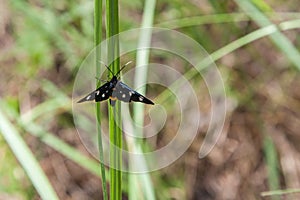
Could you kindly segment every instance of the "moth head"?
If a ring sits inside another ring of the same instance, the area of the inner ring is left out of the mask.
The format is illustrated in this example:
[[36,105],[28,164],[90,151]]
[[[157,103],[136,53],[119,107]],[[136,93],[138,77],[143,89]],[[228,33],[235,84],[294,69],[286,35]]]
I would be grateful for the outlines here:
[[105,64],[105,66],[108,70],[113,76],[114,79],[114,77],[118,78],[118,76],[123,69],[133,61],[130,61],[126,63],[126,64],[122,66],[120,70],[115,74],[113,72],[104,62],[100,61],[98,62],[101,62],[104,66]]

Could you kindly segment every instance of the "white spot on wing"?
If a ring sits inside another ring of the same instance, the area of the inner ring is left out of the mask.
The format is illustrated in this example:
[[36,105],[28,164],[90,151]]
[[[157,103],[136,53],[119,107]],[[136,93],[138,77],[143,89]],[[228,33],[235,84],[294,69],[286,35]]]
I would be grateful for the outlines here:
[[91,97],[91,95],[90,95],[86,97],[86,100],[89,100]]
[[123,93],[122,98],[125,98],[126,96],[126,94],[124,94]]
[[144,98],[141,96],[139,97],[139,101],[143,101]]
[[105,96],[104,92],[102,95],[103,99]]
[[96,93],[96,95],[99,95],[100,91],[98,90]]
[[130,91],[129,90],[129,95],[132,96],[132,92]]

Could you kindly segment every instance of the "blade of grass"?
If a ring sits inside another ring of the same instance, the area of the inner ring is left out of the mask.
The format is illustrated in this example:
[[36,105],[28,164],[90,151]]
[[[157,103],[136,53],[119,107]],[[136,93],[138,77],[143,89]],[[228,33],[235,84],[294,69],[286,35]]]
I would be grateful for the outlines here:
[[[277,161],[278,160],[275,148],[273,143],[271,139],[265,136],[264,141],[264,148],[267,164],[269,174],[268,175],[269,187],[273,190],[279,188],[279,175],[277,169],[278,164]],[[270,35],[270,38],[273,42],[285,55],[296,67],[300,71],[300,56],[299,52],[286,36],[282,33],[275,27],[277,31]],[[246,12],[259,26],[264,27],[274,25],[263,12],[262,12],[250,1],[239,0],[235,0],[239,7],[246,11]],[[270,11],[272,8],[265,6],[267,5],[265,2],[258,0],[254,2],[261,7],[260,8],[266,11]],[[277,199],[277,197],[273,197],[272,199]]]
[[[206,24],[227,23],[238,22],[247,21],[251,20],[249,16],[247,14],[243,13],[227,13],[225,14],[221,13],[219,14],[215,14],[199,16],[196,16],[185,18],[176,19],[156,24],[155,27],[160,27],[164,28],[175,29],[193,26],[197,26]],[[267,12],[269,13],[265,13],[270,19],[275,20],[281,20],[284,18],[292,18],[290,19],[300,18],[300,13],[296,12]]]
[[8,120],[4,115],[0,109],[0,131],[8,144],[14,153],[14,154],[19,161],[25,171],[42,199],[48,199],[57,200],[59,199],[53,188],[50,183],[40,166],[38,162],[23,139],[18,133],[16,129]]
[[[263,147],[265,155],[266,162],[268,174],[268,183],[270,190],[275,190],[280,188],[279,180],[279,176],[278,167],[279,167],[278,158],[275,146],[271,138],[266,134],[265,133],[264,139],[264,143]],[[271,199],[279,199],[275,197]]]
[[[280,23],[278,26],[272,25],[260,28],[230,43],[210,54],[210,57],[201,61],[195,66],[198,70],[202,70],[206,68],[213,62],[242,47],[253,42],[262,38],[270,35],[277,31],[278,31],[278,27],[282,30],[288,30],[300,28],[299,18],[295,20],[290,20]],[[166,91],[159,94],[155,100],[157,102],[162,102],[166,100],[171,94],[166,89]],[[189,80],[195,76],[198,72],[193,70],[190,70],[184,74],[184,77]],[[177,81],[173,83],[170,87],[175,87],[181,80],[182,79],[178,79]]]
[[[110,198],[114,200],[118,200],[122,198],[122,144],[122,131],[118,124],[121,125],[121,106],[118,100],[114,106],[108,105],[109,109],[109,123],[110,151]],[[116,36],[119,32],[119,15],[118,0],[106,0],[106,25],[107,37],[109,38],[113,37],[113,39],[110,39],[108,43],[108,61],[111,62],[110,66],[113,73],[116,74],[120,69],[119,49],[119,45],[118,36]]]
[[[263,147],[264,155],[266,162],[267,169],[268,175],[268,181],[269,187],[273,190],[278,189],[280,184],[280,174],[278,169],[280,168],[279,159],[276,147],[270,135],[272,135],[272,132],[268,131],[265,124],[263,119],[259,113],[258,111],[260,107],[257,102],[256,102],[252,100],[254,96],[255,92],[259,86],[255,84],[250,84],[250,82],[245,79],[245,84],[248,85],[247,92],[242,94],[243,95],[238,94],[237,97],[242,105],[247,105],[247,109],[254,115],[256,127],[258,128],[263,138]],[[273,195],[272,199],[275,200],[279,199],[278,197],[274,196]]]
[[[210,57],[207,57],[199,62],[195,67],[199,71],[204,69],[208,67],[210,64],[224,56],[243,46],[263,37],[269,35],[273,33],[277,30],[275,26],[271,25],[260,29],[255,31],[240,38],[232,42],[225,46],[210,54]],[[171,93],[166,90],[158,95],[155,101],[159,102],[163,102],[164,101],[168,98]],[[192,79],[197,73],[198,75],[198,71],[192,70],[190,70],[184,74],[184,78],[188,80]],[[175,88],[179,85],[183,78],[180,78],[171,85],[170,88]]]
[[[279,159],[276,147],[273,140],[271,136],[273,133],[269,131],[271,129],[267,129],[264,120],[260,115],[258,111],[259,110],[259,106],[253,99],[255,92],[255,91],[259,86],[254,83],[255,84],[250,84],[250,82],[245,79],[245,83],[247,86],[247,92],[242,94],[238,94],[237,97],[242,105],[247,105],[247,109],[253,113],[254,117],[256,126],[258,129],[263,138],[263,148],[266,165],[268,174],[268,183],[271,190],[275,190],[279,188],[280,186],[280,178],[279,167],[280,169]],[[278,197],[274,196],[270,197],[275,200],[279,199]]]
[[32,123],[27,124],[25,125],[21,122],[23,126],[24,129],[28,132],[37,137],[43,142],[59,152],[66,157],[89,171],[98,176],[100,176],[98,166],[99,166],[98,162],[91,159],[87,157],[57,137],[50,133],[46,131],[40,126],[36,124]]
[[[143,46],[150,46],[152,32],[148,28],[153,26],[153,22],[156,2],[155,0],[145,0],[143,18],[141,26],[141,31],[138,46],[136,66],[146,66],[142,68],[136,68],[135,77],[135,88],[140,85],[146,82],[147,78],[148,71],[149,53],[150,53],[149,49],[144,49],[139,47]],[[140,175],[133,174],[129,174],[129,186],[130,184],[129,193],[129,199],[136,200],[141,198],[142,195],[146,199],[155,199],[154,190],[149,173],[139,174]],[[143,132],[141,127],[143,127],[144,119],[144,104],[133,104],[133,111],[134,121],[137,125],[134,131],[135,135],[142,136]],[[143,151],[141,147],[142,143],[138,143],[133,138],[132,143],[133,147],[131,151],[140,154],[142,154]],[[139,165],[143,165],[146,170],[147,166],[145,160],[137,161]],[[146,87],[141,88],[137,91],[143,94],[146,92]],[[138,193],[135,187],[142,183],[140,187],[143,189]],[[130,160],[130,165],[136,165],[137,163],[133,163],[133,160]],[[132,145],[127,145],[130,147]]]
[[242,13],[228,13],[224,14],[219,14],[209,15],[197,16],[179,19],[176,19],[160,23],[155,25],[155,26],[160,27],[173,29],[199,25],[206,24],[219,23],[234,22],[247,21],[250,19],[249,18],[246,14]]
[[252,0],[252,3],[258,7],[265,12],[273,12],[272,7],[269,6],[266,2],[259,0]]
[[[199,71],[200,71],[210,66],[210,64],[228,54],[243,46],[251,43],[252,42],[262,38],[266,36],[268,36],[278,31],[278,27],[282,30],[289,30],[297,28],[300,28],[299,19],[295,19],[297,20],[291,20],[280,23],[278,26],[272,25],[267,26],[254,31],[234,41],[212,53],[210,56],[204,59],[194,66]],[[164,101],[172,94],[168,91],[170,90],[165,90],[165,91],[159,94],[155,100],[155,102],[159,103]],[[184,74],[184,77],[188,80],[192,79],[194,76],[198,74],[198,72],[194,70],[190,70]],[[172,84],[169,88],[175,88],[175,89],[180,85],[181,85],[182,78],[180,78]],[[205,155],[200,155],[198,156],[202,157]],[[201,154],[201,149],[200,152]]]
[[[63,111],[69,111],[71,108],[71,99],[64,93],[59,90],[54,84],[44,79],[41,83],[41,87],[48,97],[53,97],[53,99],[50,99],[34,107],[29,111],[23,114],[19,117],[17,113],[14,113],[12,108],[7,112],[12,115],[11,119],[12,118],[16,119],[20,126],[24,128],[28,132],[33,135],[40,138],[42,142],[46,143],[48,145],[79,165],[85,168],[93,173],[98,176],[100,175],[97,162],[85,156],[69,145],[52,134],[48,132],[43,128],[33,121],[37,119],[42,119],[44,115],[49,115],[51,112],[54,117],[56,113]],[[90,122],[84,118],[79,120],[86,124]],[[5,104],[2,102],[4,108],[10,108],[10,106]],[[103,180],[103,182],[107,182],[107,180]]]
[[[279,30],[270,35],[271,39],[274,43],[286,56],[297,68],[299,71],[300,69],[300,56],[299,52],[286,36],[280,32],[279,31]],[[262,12],[253,5],[251,1],[239,0],[235,0],[239,7],[245,11],[259,26],[263,27],[268,26],[273,24]],[[258,1],[256,1],[256,4],[258,4]]]
[[300,28],[300,19],[293,19],[295,20],[291,20],[280,23],[279,26],[281,30],[288,30]]
[[[54,135],[48,132],[41,126],[33,122],[32,118],[27,119],[23,115],[19,117],[15,110],[9,105],[3,101],[0,101],[0,105],[11,120],[15,119],[19,126],[32,135],[40,139],[40,140],[65,156],[69,159],[98,176],[100,175],[97,162],[89,158],[66,143]],[[34,114],[36,109],[33,109],[31,113],[35,116],[40,117],[43,115],[38,115]],[[38,108],[48,108],[47,102],[45,102],[42,107]],[[50,104],[55,101],[50,100]],[[57,110],[61,109],[57,105]],[[56,101],[58,105],[60,101]],[[28,114],[25,115],[28,116]]]
[[263,192],[262,191],[261,196],[265,197],[267,196],[282,195],[297,193],[300,193],[300,189],[287,189],[285,190],[278,190]]
[[[96,75],[100,74],[100,68],[101,66],[99,61],[101,57],[101,49],[97,47],[100,43],[102,39],[102,0],[95,0],[94,3],[95,8],[94,9],[94,44],[96,53],[95,60],[96,71]],[[100,168],[102,180],[103,198],[103,199],[108,200],[108,195],[107,191],[106,178],[105,168],[104,161],[104,153],[102,140],[101,123],[101,113],[100,104],[98,101],[95,106],[96,111],[97,125],[98,145],[99,156],[100,164]],[[100,87],[100,81],[97,82],[96,88]]]

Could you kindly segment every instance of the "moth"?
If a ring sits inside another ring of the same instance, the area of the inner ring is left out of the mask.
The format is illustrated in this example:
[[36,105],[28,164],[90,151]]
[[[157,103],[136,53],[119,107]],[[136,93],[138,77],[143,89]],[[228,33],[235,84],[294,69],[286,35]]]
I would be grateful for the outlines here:
[[154,103],[149,99],[132,89],[128,86],[119,80],[118,76],[120,73],[130,62],[128,62],[115,74],[113,73],[107,65],[105,65],[109,72],[113,75],[112,79],[101,86],[94,91],[90,93],[83,98],[78,101],[77,103],[81,103],[87,101],[91,101],[95,100],[95,102],[98,102],[103,101],[109,99],[110,103],[111,106],[115,106],[116,100],[119,100],[125,102],[131,102],[131,101],[154,105]]

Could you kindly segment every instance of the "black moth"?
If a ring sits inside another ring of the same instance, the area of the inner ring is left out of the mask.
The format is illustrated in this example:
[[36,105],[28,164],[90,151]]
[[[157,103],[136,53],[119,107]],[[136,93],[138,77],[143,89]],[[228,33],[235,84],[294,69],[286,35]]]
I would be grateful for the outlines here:
[[130,63],[131,62],[128,62],[121,68],[117,74],[113,74],[113,73],[106,64],[106,67],[113,75],[112,79],[103,85],[98,88],[94,91],[90,93],[86,96],[78,101],[77,103],[79,103],[87,101],[91,101],[95,100],[96,102],[103,101],[109,99],[110,101],[111,107],[115,105],[116,100],[119,100],[125,102],[130,102],[132,101],[139,102],[147,104],[151,104],[154,105],[154,103],[150,100],[144,96],[135,91],[125,84],[118,79],[118,75],[124,67]]

